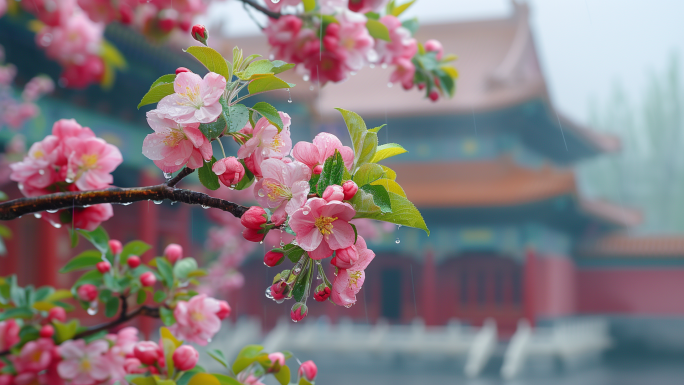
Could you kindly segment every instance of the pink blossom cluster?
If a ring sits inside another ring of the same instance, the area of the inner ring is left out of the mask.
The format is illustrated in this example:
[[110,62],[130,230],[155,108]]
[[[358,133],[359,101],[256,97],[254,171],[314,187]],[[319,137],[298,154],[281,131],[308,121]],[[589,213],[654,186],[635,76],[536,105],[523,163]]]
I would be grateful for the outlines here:
[[[122,161],[122,156],[118,148],[97,137],[88,127],[83,127],[74,120],[61,119],[53,125],[52,133],[39,142],[34,143],[30,148],[27,156],[21,161],[10,165],[11,170],[10,179],[19,183],[19,189],[27,197],[39,196],[57,192],[94,190],[109,187],[113,180],[111,174]],[[59,228],[64,223],[70,223],[76,228],[92,231],[103,221],[113,216],[111,204],[101,204],[88,207],[76,208],[72,211],[65,211],[53,213],[44,212],[41,216]]]

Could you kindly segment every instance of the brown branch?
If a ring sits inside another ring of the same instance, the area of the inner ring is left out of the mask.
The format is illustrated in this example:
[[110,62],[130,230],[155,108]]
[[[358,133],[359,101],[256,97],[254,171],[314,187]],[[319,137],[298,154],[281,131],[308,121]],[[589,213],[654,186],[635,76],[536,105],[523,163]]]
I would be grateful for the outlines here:
[[12,220],[27,214],[84,206],[107,203],[129,203],[147,200],[159,201],[168,200],[175,202],[200,205],[206,207],[217,208],[230,213],[239,218],[249,208],[241,205],[194,191],[174,188],[168,184],[176,183],[180,180],[179,176],[193,172],[184,169],[178,176],[166,183],[154,186],[130,188],[121,188],[115,187],[99,190],[57,193],[36,197],[21,198],[0,203],[0,220]]
[[[274,19],[278,19],[281,15],[280,13],[272,11],[269,9],[259,4],[253,0],[239,0],[245,4],[249,5],[253,8],[259,11],[269,17]],[[272,1],[270,0],[264,0],[267,1]]]
[[174,177],[166,182],[166,185],[173,187],[178,183],[184,178],[189,175],[191,174],[196,170],[186,167],[185,167]]

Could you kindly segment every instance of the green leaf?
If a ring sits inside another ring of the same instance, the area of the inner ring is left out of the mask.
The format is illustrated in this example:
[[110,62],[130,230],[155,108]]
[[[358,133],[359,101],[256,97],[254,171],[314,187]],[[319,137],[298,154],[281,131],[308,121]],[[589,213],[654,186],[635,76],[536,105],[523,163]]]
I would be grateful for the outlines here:
[[[212,374],[204,373],[197,373],[189,380],[188,385],[221,385],[220,381]],[[239,382],[236,383],[240,384]]]
[[32,308],[39,311],[48,311],[53,308],[57,306],[56,305],[52,303],[44,301],[37,301],[32,304]]
[[356,225],[355,225],[351,223],[350,224],[352,227],[354,231],[355,235],[354,244],[355,244],[358,238],[358,231]]
[[295,63],[289,63],[279,60],[274,60],[276,61],[272,61],[273,66],[274,66],[271,71],[275,74],[278,74],[288,70],[295,67]]
[[[0,191],[0,201],[4,201],[9,199],[9,196],[4,192]],[[294,64],[293,65],[294,67]]]
[[434,72],[438,79],[439,79],[442,90],[450,97],[453,97],[455,90],[455,82],[452,76],[447,73],[441,69],[434,70]]
[[334,155],[325,160],[323,170],[317,184],[317,192],[319,196],[322,196],[326,188],[331,185],[341,185],[342,179],[343,179],[344,161],[339,151],[335,150]]
[[157,381],[152,377],[129,377],[127,374],[126,379],[127,381],[136,385],[157,385]]
[[101,225],[92,231],[81,230],[77,230],[81,235],[95,246],[101,253],[107,255],[108,259],[111,255],[111,252],[109,248],[109,237],[107,233]]
[[359,189],[352,199],[348,201],[356,211],[355,219],[357,217],[367,217],[373,214],[380,214],[381,210],[379,206],[375,204],[375,202],[372,194],[361,189]]
[[375,155],[378,145],[378,140],[377,133],[373,132],[367,131],[363,136],[361,151],[355,153],[354,166],[357,168],[367,163],[371,162]]
[[220,385],[242,385],[242,383],[241,383],[235,379],[226,375],[213,373],[211,374],[219,381]]
[[137,294],[136,302],[139,306],[140,305],[144,304],[147,298],[147,291],[143,290],[139,290]]
[[366,27],[370,35],[374,38],[387,41],[391,41],[388,28],[381,22],[377,20],[368,19],[366,23]]
[[113,291],[119,292],[123,289],[119,284],[112,274],[103,274],[103,281],[105,285],[105,286]]
[[[223,133],[227,126],[227,121],[224,112],[221,112],[218,116],[216,121],[209,123],[200,123],[199,128],[200,132],[210,141],[219,137]],[[219,102],[225,107],[223,111],[227,111],[229,108],[225,102],[225,98],[221,97]]]
[[271,75],[274,73],[271,71],[273,67],[272,61],[265,59],[253,62],[243,71],[235,74],[241,79],[244,80],[251,80],[259,77],[263,77],[267,74]]
[[354,175],[352,179],[358,186],[362,186],[373,182],[382,178],[385,174],[385,172],[381,166],[377,164],[373,163],[368,163],[363,165],[362,165]]
[[259,354],[263,349],[263,347],[258,345],[247,345],[240,351],[232,367],[233,373],[237,374],[236,375],[253,363],[258,358]]
[[407,152],[401,145],[394,143],[389,143],[378,146],[374,156],[371,161],[372,163],[376,163],[385,159]]
[[0,322],[9,319],[13,319],[17,318],[28,319],[32,318],[34,314],[34,310],[28,307],[15,307],[17,308],[8,309],[0,313]]
[[290,244],[289,244],[284,247],[284,255],[290,260],[294,263],[297,263],[302,256],[307,252],[301,248],[301,247]]
[[248,90],[250,94],[254,94],[264,92],[280,89],[286,89],[291,88],[295,86],[295,84],[289,83],[273,75],[270,76],[262,77],[251,81],[248,86]]
[[173,274],[173,269],[171,265],[167,259],[162,257],[157,257],[153,259],[156,263],[157,267],[159,273],[162,278],[164,285],[170,288],[173,286],[174,279]]
[[78,233],[71,227],[69,228],[69,232],[70,242],[71,248],[75,248],[78,246],[79,240]]
[[21,327],[19,332],[20,342],[15,346],[21,347],[28,342],[38,339],[40,337],[38,329],[32,325],[25,325]]
[[208,354],[215,360],[227,369],[230,370],[229,364],[224,355],[223,352],[217,349],[212,349],[214,350],[208,350],[207,353]]
[[344,119],[350,135],[352,141],[354,152],[356,153],[361,151],[363,140],[364,134],[368,131],[365,123],[361,117],[357,114],[353,112],[339,108],[336,108],[342,115]]
[[165,292],[161,290],[159,290],[154,293],[153,300],[158,303],[160,303],[165,300],[167,296]]
[[65,299],[69,299],[73,297],[73,296],[69,290],[64,289],[60,289],[55,291],[49,295],[45,298],[44,299],[45,301],[50,302],[59,301]]
[[49,297],[51,294],[55,292],[55,289],[49,286],[43,286],[36,290],[35,295],[35,300],[37,301],[41,301],[45,300],[45,298]]
[[370,129],[368,129],[368,131],[376,133],[378,133],[380,130],[381,129],[387,125],[388,124],[383,124],[383,125]]
[[72,338],[75,336],[79,326],[78,320],[73,319],[66,324],[55,320],[51,321],[55,329],[55,334],[56,342],[59,344]]
[[375,205],[379,207],[382,213],[387,213],[392,211],[391,204],[388,191],[381,185],[365,185],[359,188],[372,195]]
[[288,385],[290,382],[290,378],[291,376],[289,367],[285,365],[283,365],[277,373],[274,373],[274,376],[278,382],[282,385]]
[[379,20],[380,18],[380,14],[376,12],[366,12],[365,15],[368,19]]
[[209,47],[195,46],[191,46],[185,51],[192,55],[206,67],[210,72],[214,72],[224,77],[226,81],[230,81],[230,72],[224,58],[215,50]]
[[111,297],[106,301],[105,308],[105,316],[109,318],[113,317],[116,315],[119,308],[119,299],[116,297]]
[[373,185],[383,186],[388,192],[392,192],[406,198],[406,194],[401,186],[395,181],[391,179],[386,178],[382,178],[371,183]]
[[310,191],[316,191],[316,187],[318,182],[320,178],[320,174],[314,174],[309,181],[310,189]]
[[389,192],[390,204],[392,209],[392,213],[368,212],[358,211],[354,218],[369,218],[388,222],[404,226],[422,229],[429,235],[430,233],[420,213],[414,205],[407,199],[395,193]]
[[184,279],[188,278],[189,273],[195,270],[197,270],[198,266],[197,261],[193,258],[184,258],[176,262],[174,266],[173,271],[174,276],[179,278]]
[[217,190],[220,186],[219,180],[217,175],[212,171],[212,167],[216,161],[216,158],[212,156],[212,159],[208,162],[204,162],[203,166],[198,169],[198,174],[200,182],[206,187],[211,190]]
[[396,6],[392,9],[391,14],[396,17],[398,17],[416,1],[414,0],[408,2],[398,6]]
[[138,109],[143,106],[158,102],[165,97],[174,93],[175,93],[173,83],[164,83],[151,88],[143,97],[137,107]]
[[268,103],[264,102],[258,102],[251,108],[256,111],[268,120],[269,122],[277,127],[279,133],[283,128],[283,122],[277,109]]
[[102,281],[103,274],[96,270],[92,270],[85,273],[74,283],[73,287],[77,287],[83,284],[87,283],[91,283],[95,285],[99,285]]
[[236,190],[243,190],[249,187],[253,182],[255,178],[253,174],[248,168],[245,164],[243,159],[239,159],[240,163],[244,166],[245,174],[242,179],[235,187]]
[[165,326],[171,326],[176,323],[176,320],[172,310],[171,310],[163,306],[159,308],[160,310],[160,317]]
[[163,84],[169,84],[169,83],[173,84],[175,80],[176,76],[176,74],[168,74],[160,77],[154,82],[151,84],[150,89],[158,85]]
[[313,271],[312,265],[306,272],[304,277],[299,278],[295,283],[292,292],[293,297],[296,302],[301,302],[305,294],[307,285],[309,284],[310,278]]
[[139,240],[133,240],[135,241],[128,242],[123,248],[121,252],[120,258],[121,260],[121,264],[126,264],[129,257],[133,255],[140,256],[149,250],[152,247],[148,244]]
[[316,7],[316,0],[303,0],[304,8],[305,12],[309,12],[313,11]]
[[410,31],[412,36],[414,36],[417,32],[419,27],[419,23],[417,18],[413,18],[402,22],[402,26]]
[[101,252],[94,250],[87,250],[78,255],[70,260],[68,262],[63,268],[59,270],[59,273],[66,273],[77,270],[90,268],[93,267],[98,263],[103,261]]
[[242,129],[248,123],[249,117],[249,109],[245,105],[241,104],[237,104],[229,107],[229,118],[230,122],[229,127],[229,132],[236,132]]

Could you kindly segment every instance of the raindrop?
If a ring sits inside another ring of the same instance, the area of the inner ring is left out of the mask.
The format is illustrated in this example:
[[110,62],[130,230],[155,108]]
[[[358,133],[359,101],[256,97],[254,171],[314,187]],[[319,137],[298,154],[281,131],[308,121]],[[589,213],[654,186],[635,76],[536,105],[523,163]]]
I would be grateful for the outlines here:
[[301,273],[301,269],[300,267],[296,267],[293,271],[292,273],[295,275],[299,275],[300,271]]
[[127,206],[132,204],[132,202],[125,202],[121,203],[123,206]]
[[54,210],[46,210],[46,212],[51,213],[55,213],[59,210],[56,209]]
[[322,278],[321,274],[320,273],[319,271],[317,275],[317,280],[321,280]]
[[280,243],[280,247],[284,247],[285,245],[285,244],[281,239]]
[[263,244],[264,243],[263,240],[259,242],[259,244]]
[[291,320],[295,323],[299,322],[297,320],[293,319]]
[[212,338],[208,338],[207,341],[209,343],[213,342],[212,341]]
[[310,91],[313,91],[314,90],[314,86],[312,84],[309,88]]
[[356,75],[356,72],[355,71],[351,71],[350,73],[352,76]]
[[24,189],[24,185],[21,183],[19,183],[18,186],[19,189],[22,190]]
[[68,177],[66,177],[65,181],[68,183],[73,183],[74,181],[72,178]]
[[398,224],[397,227],[397,229],[399,229],[403,226]]
[[44,175],[45,174],[45,170],[43,169],[41,169],[37,172],[41,175]]
[[172,201],[169,203],[173,206],[176,202],[177,201]]
[[205,205],[201,205],[202,208],[205,209],[209,209],[210,207]]
[[273,2],[271,3],[276,3],[276,4],[280,2],[280,0],[270,0]]
[[289,88],[287,89],[288,93],[288,103],[292,103],[292,99],[290,90]]
[[157,205],[161,204],[162,202],[162,200],[154,200],[153,203]]
[[265,296],[270,299],[273,299],[273,297],[271,293],[271,290],[270,286],[266,288],[265,292]]
[[302,212],[304,215],[308,215],[310,212],[311,208],[308,206],[304,206],[302,210]]
[[35,218],[41,219],[40,218],[43,216],[39,213],[34,213]]
[[372,70],[373,69],[375,68],[375,64],[374,63],[370,63],[369,66]]
[[388,88],[392,88],[393,87],[393,83],[392,82],[388,82],[387,86]]
[[258,192],[259,197],[264,197],[265,195],[265,193],[263,189],[259,189]]
[[58,229],[62,227],[62,224],[60,223],[54,222],[52,223],[53,227],[54,227]]
[[398,244],[401,242],[399,238],[396,238],[395,243]]
[[285,299],[283,298],[284,299],[276,300],[276,303],[281,304],[283,303]]
[[92,303],[91,301],[89,308],[87,309],[87,313],[92,316],[93,315],[97,314],[98,310],[98,303],[97,301],[93,301]]
[[269,56],[269,60],[271,60],[271,61],[275,59],[273,58],[275,58],[273,54],[271,53]]
[[48,33],[43,34],[43,35],[40,40],[40,44],[45,47],[46,47],[50,46],[53,40],[53,38],[52,34]]
[[87,208],[91,206],[92,205],[84,205],[81,207],[86,208]]
[[351,308],[352,306],[352,304],[347,304],[349,305],[345,305],[345,308]]
[[381,66],[382,69],[384,69],[388,68],[388,64],[387,63],[383,63]]
[[304,75],[303,78],[304,81],[309,81],[310,78],[309,75]]
[[163,172],[164,177],[166,180],[170,180],[172,177],[172,173]]

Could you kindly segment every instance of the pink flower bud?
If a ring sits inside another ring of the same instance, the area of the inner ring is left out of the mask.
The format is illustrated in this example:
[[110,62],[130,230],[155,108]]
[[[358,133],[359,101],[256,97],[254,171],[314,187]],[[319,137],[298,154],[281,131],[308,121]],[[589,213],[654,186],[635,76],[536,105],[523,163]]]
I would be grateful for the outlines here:
[[439,92],[436,90],[432,90],[429,94],[429,98],[434,102],[436,102],[439,98]]
[[124,362],[124,370],[125,370],[127,374],[141,374],[146,373],[147,369],[143,367],[141,361],[137,358],[132,358],[134,357],[130,358],[126,358]]
[[44,325],[40,330],[39,334],[41,338],[51,338],[54,334],[54,329],[52,325]]
[[248,228],[244,230],[242,234],[244,239],[245,239],[252,242],[261,242],[265,238],[265,234],[259,233],[258,230]]
[[92,284],[85,284],[80,286],[77,290],[77,294],[80,299],[87,302],[92,302],[97,298],[98,294],[98,289]]
[[307,381],[312,382],[315,378],[317,374],[317,368],[314,362],[310,360],[301,364],[299,368],[298,373],[300,377],[304,377]]
[[335,201],[342,201],[344,198],[344,194],[342,186],[336,185],[329,185],[324,191],[322,198],[328,202]]
[[267,223],[267,216],[265,210],[259,206],[252,206],[242,215],[241,220],[242,225],[248,229],[260,230],[263,225]]
[[283,260],[284,254],[280,252],[270,251],[265,254],[264,259],[264,264],[270,267],[273,267],[277,265]]
[[175,72],[176,74],[177,75],[181,73],[186,72],[192,73],[193,72],[185,67],[178,67]]
[[348,180],[343,183],[342,187],[344,194],[344,200],[349,200],[353,198],[358,190],[358,185],[353,181],[352,180]]
[[61,322],[65,322],[67,318],[65,309],[61,307],[57,306],[49,310],[47,318],[48,322],[57,321]]
[[182,345],[175,350],[172,356],[173,362],[176,370],[183,371],[187,371],[193,369],[196,365],[199,358],[199,354],[195,348],[189,345]]
[[111,267],[111,264],[107,261],[101,261],[103,262],[98,262],[96,265],[97,270],[101,273],[104,274],[110,271]]
[[303,303],[296,303],[292,308],[290,313],[292,321],[295,322],[301,321],[303,319],[308,315],[308,310],[307,306]]
[[226,301],[222,300],[219,300],[219,310],[216,314],[220,320],[222,320],[228,317],[231,313],[231,309],[229,305]]
[[269,353],[268,357],[271,362],[271,366],[268,370],[268,372],[279,372],[281,367],[285,365],[285,357],[283,353],[279,352],[275,352],[270,354]]
[[193,38],[199,42],[207,46],[206,42],[208,38],[208,32],[205,26],[200,24],[197,24],[192,27],[192,29],[191,33]]
[[432,39],[426,42],[424,46],[426,52],[436,52],[436,56],[437,60],[441,60],[443,55],[443,49],[442,45],[439,41]]
[[161,31],[166,32],[171,32],[176,25],[176,20],[178,16],[178,13],[175,9],[170,8],[162,10],[159,14],[159,17],[157,25]]
[[348,269],[356,263],[358,259],[358,253],[355,245],[352,245],[343,249],[339,249],[335,251],[335,257],[331,259],[331,264],[341,269]]
[[147,272],[143,273],[140,277],[140,281],[142,285],[142,286],[149,287],[154,286],[157,280],[155,275],[151,272]]
[[317,174],[315,175],[321,174],[323,170],[323,166],[322,165],[318,165],[313,168],[313,174]]
[[270,290],[272,298],[277,301],[283,300],[285,297],[288,286],[285,282],[281,281],[275,283],[271,286],[271,290]]
[[0,374],[0,385],[12,385],[14,382],[14,376],[9,374]]
[[424,88],[425,90],[426,84],[424,82],[422,83],[418,83],[418,89],[422,91]]
[[139,257],[134,255],[132,255],[128,257],[127,261],[127,265],[132,269],[136,268],[137,267],[141,264],[141,261]]
[[317,288],[314,294],[314,299],[319,302],[322,302],[328,299],[331,294],[331,288],[324,284],[320,284]]
[[109,245],[110,249],[114,255],[116,255],[120,254],[123,248],[123,247],[122,243],[118,240],[114,239],[110,239],[112,240],[109,240]]
[[159,357],[159,347],[155,342],[151,341],[141,341],[136,344],[133,351],[133,355],[143,364],[148,365],[154,365],[157,361]]
[[183,254],[183,249],[181,245],[175,244],[171,243],[173,244],[170,244],[165,248],[164,255],[172,264],[176,262],[178,260],[182,258]]
[[234,157],[229,157],[218,160],[212,167],[212,171],[218,176],[221,183],[228,187],[230,187],[240,182],[244,176],[245,172],[244,166]]

